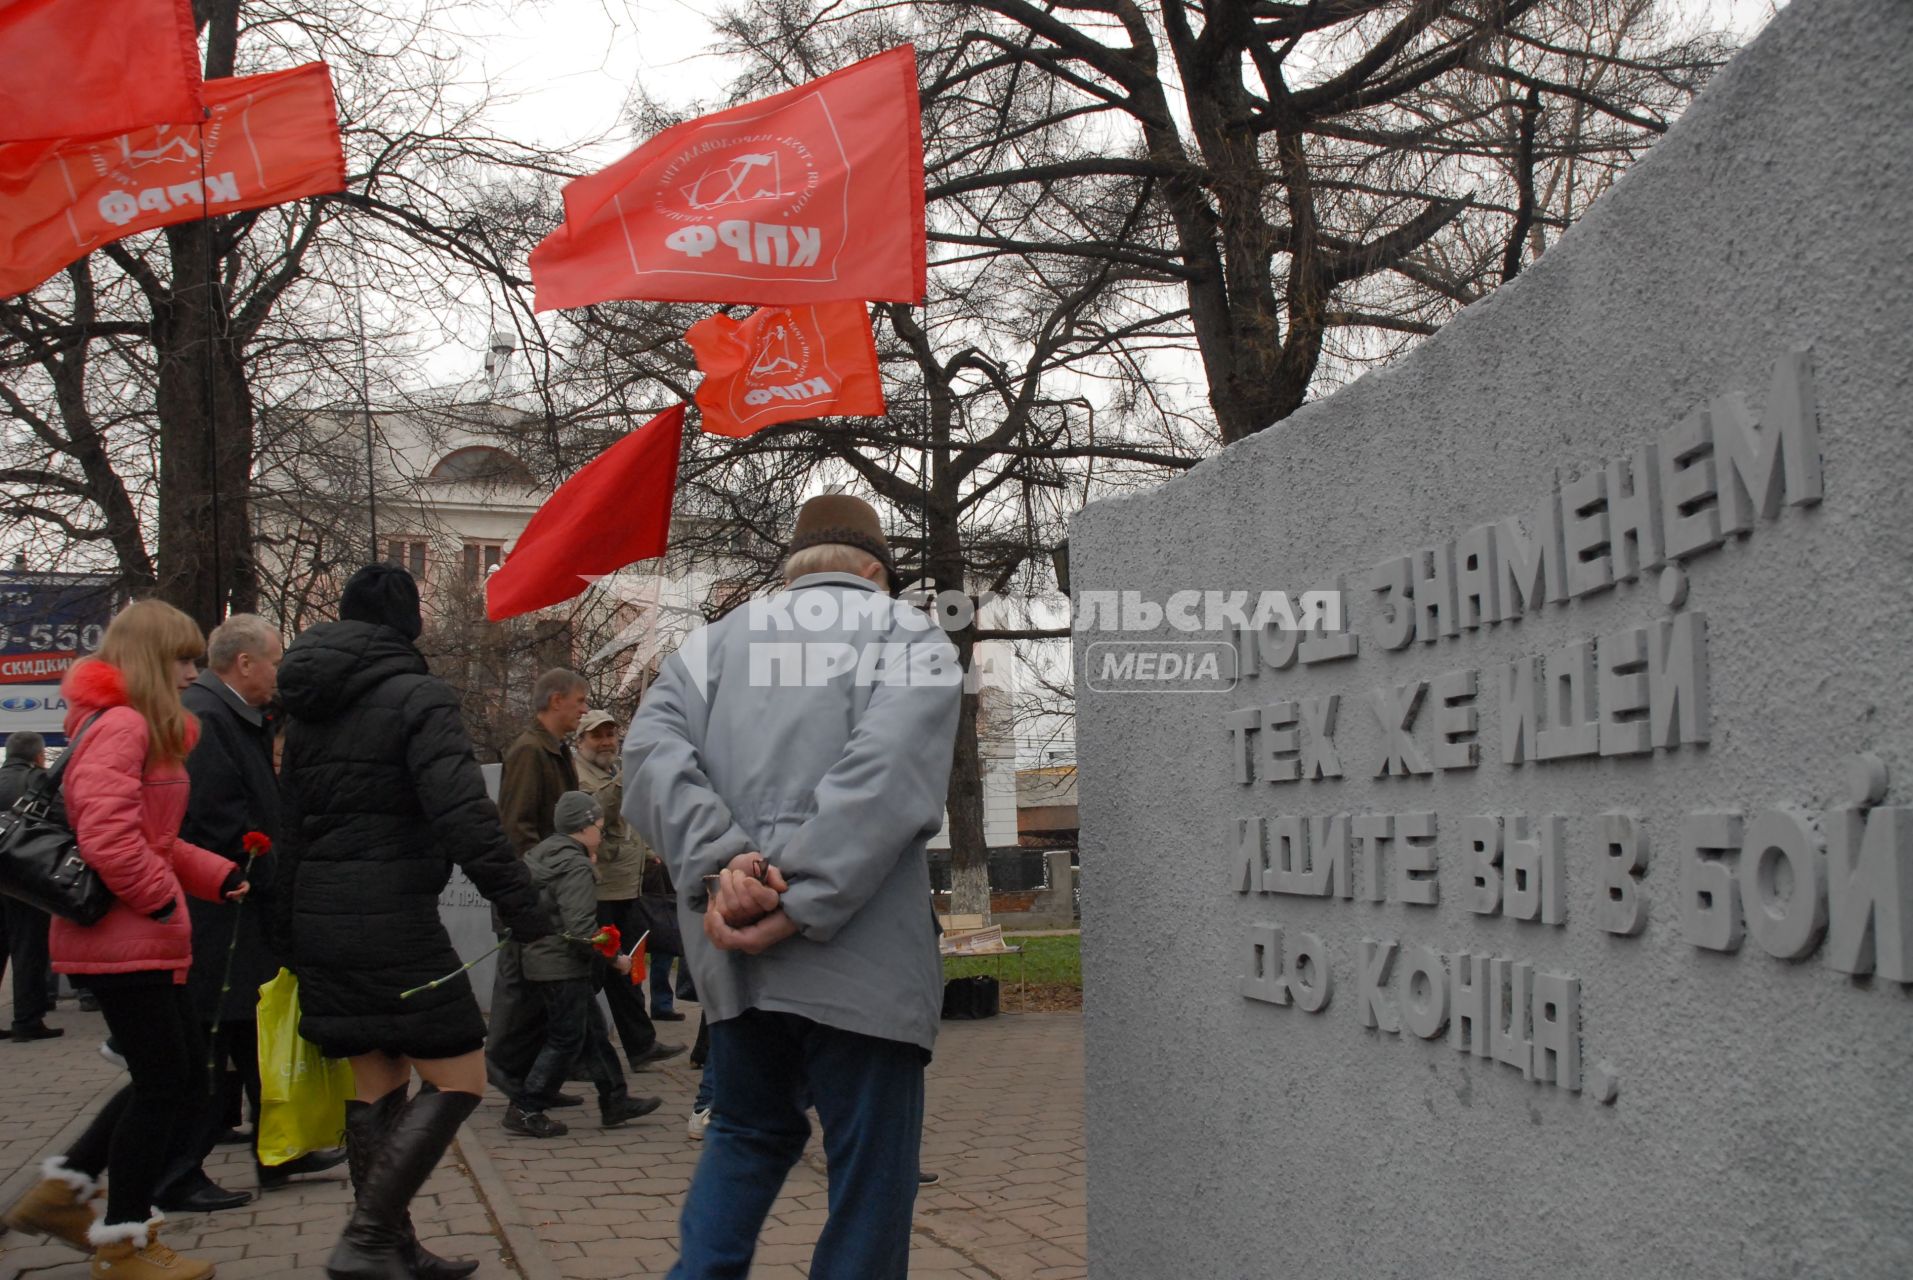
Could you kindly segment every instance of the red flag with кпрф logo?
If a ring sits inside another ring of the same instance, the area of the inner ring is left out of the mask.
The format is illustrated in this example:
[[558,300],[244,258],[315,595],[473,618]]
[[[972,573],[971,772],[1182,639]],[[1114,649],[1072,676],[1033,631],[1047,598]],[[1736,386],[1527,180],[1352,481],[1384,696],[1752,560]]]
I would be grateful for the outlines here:
[[340,190],[345,186],[344,160],[331,81],[325,63],[315,62],[285,71],[208,81],[203,87],[210,118],[202,125],[159,125],[122,134],[46,143],[24,142],[0,145],[0,298],[24,292],[103,244],[144,230]]
[[742,438],[774,423],[823,416],[881,416],[886,410],[873,335],[864,302],[846,302],[760,309],[741,322],[724,315],[713,316],[691,327],[684,335],[706,377],[695,393],[704,432]]
[[922,140],[914,50],[906,44],[774,96],[673,126],[606,170],[576,179],[564,188],[566,221],[533,251],[530,261],[538,311],[619,299],[788,305],[851,300],[919,302],[926,291]]

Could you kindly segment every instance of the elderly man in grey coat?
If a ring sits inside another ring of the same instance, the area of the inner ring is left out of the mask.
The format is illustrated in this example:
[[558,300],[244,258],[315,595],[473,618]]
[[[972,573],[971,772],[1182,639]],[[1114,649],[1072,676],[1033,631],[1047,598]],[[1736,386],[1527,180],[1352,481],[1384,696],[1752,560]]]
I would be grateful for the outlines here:
[[923,1114],[924,1072],[937,1033],[942,978],[924,847],[941,825],[963,685],[956,651],[929,615],[888,595],[894,566],[875,511],[858,499],[834,494],[809,501],[799,514],[783,593],[752,601],[692,635],[664,666],[627,733],[625,815],[664,858],[678,888],[686,951],[709,1024],[716,1107],[680,1221],[681,1253],[672,1280],[746,1276],[762,1223],[809,1135],[804,1100],[814,1103],[823,1129],[832,1210],[811,1259],[812,1280],[885,1280],[906,1275]]

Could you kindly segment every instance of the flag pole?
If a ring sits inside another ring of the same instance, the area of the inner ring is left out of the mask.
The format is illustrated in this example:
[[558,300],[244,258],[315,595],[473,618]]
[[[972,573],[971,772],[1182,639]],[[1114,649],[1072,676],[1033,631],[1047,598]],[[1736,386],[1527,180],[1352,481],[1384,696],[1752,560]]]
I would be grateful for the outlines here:
[[364,279],[354,279],[354,298],[356,313],[359,374],[367,472],[370,563],[380,562],[376,504],[376,477],[374,455],[374,422],[369,393],[369,379],[366,332],[363,302]]
[[216,322],[215,299],[215,230],[210,209],[210,196],[207,186],[206,130],[203,118],[197,127],[200,176],[199,190],[205,245],[205,265],[202,283],[207,331],[203,359],[203,387],[206,417],[207,469],[211,504],[213,589],[211,617],[215,624],[224,618],[227,594],[223,575],[216,395],[213,366],[216,356],[215,336]]

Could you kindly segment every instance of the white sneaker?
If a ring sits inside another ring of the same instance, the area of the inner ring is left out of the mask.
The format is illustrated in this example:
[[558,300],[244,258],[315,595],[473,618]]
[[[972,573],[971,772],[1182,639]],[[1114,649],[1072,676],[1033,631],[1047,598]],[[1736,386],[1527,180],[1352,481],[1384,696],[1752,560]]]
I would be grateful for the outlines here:
[[123,1070],[129,1070],[127,1060],[114,1047],[110,1039],[99,1044],[99,1053],[105,1060]]
[[712,1108],[705,1108],[700,1110],[694,1109],[687,1122],[686,1130],[688,1139],[695,1141],[701,1141],[711,1121]]

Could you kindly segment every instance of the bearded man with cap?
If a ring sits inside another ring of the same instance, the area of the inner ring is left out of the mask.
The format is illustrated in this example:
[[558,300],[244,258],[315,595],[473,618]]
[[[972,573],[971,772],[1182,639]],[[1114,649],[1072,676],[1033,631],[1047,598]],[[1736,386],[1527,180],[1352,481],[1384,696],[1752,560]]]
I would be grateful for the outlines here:
[[681,1252],[673,1280],[745,1274],[761,1225],[807,1138],[806,1097],[821,1118],[833,1206],[810,1263],[813,1280],[889,1280],[906,1275],[923,1115],[924,1071],[937,1033],[942,983],[925,848],[942,823],[963,681],[954,647],[926,613],[890,597],[895,568],[875,510],[853,496],[831,495],[806,502],[797,519],[781,594],[751,602],[693,634],[663,667],[630,727],[625,746],[625,814],[663,856],[677,886],[686,953],[710,1027],[716,1106],[680,1220]]
[[[587,710],[580,722],[575,758],[579,789],[604,806],[603,840],[596,857],[596,906],[598,923],[615,926],[631,945],[647,932],[646,915],[639,899],[651,851],[631,830],[621,813],[623,787],[618,765],[618,726],[612,715],[602,710]],[[601,971],[597,976],[621,1044],[634,1072],[683,1052],[684,1045],[659,1041],[653,1018],[647,1014],[642,988],[629,982],[609,981]],[[654,932],[646,953],[655,961],[659,939]]]
[[[437,909],[454,863],[491,902],[521,944],[550,935],[554,929],[487,793],[453,690],[431,674],[414,643],[422,628],[417,585],[403,569],[373,564],[354,574],[343,592],[340,621],[317,624],[298,637],[279,666],[278,686],[288,718],[282,767],[280,840],[273,852],[279,886],[268,911],[268,934],[300,979],[301,1033],[330,1057],[350,1059],[356,1092],[345,1114],[354,1210],[325,1269],[331,1280],[453,1280],[476,1269],[476,1261],[437,1258],[418,1243],[408,1206],[483,1093],[485,1024],[465,974],[414,994],[461,966]],[[415,1097],[408,1092],[414,1070],[426,1083]]]

